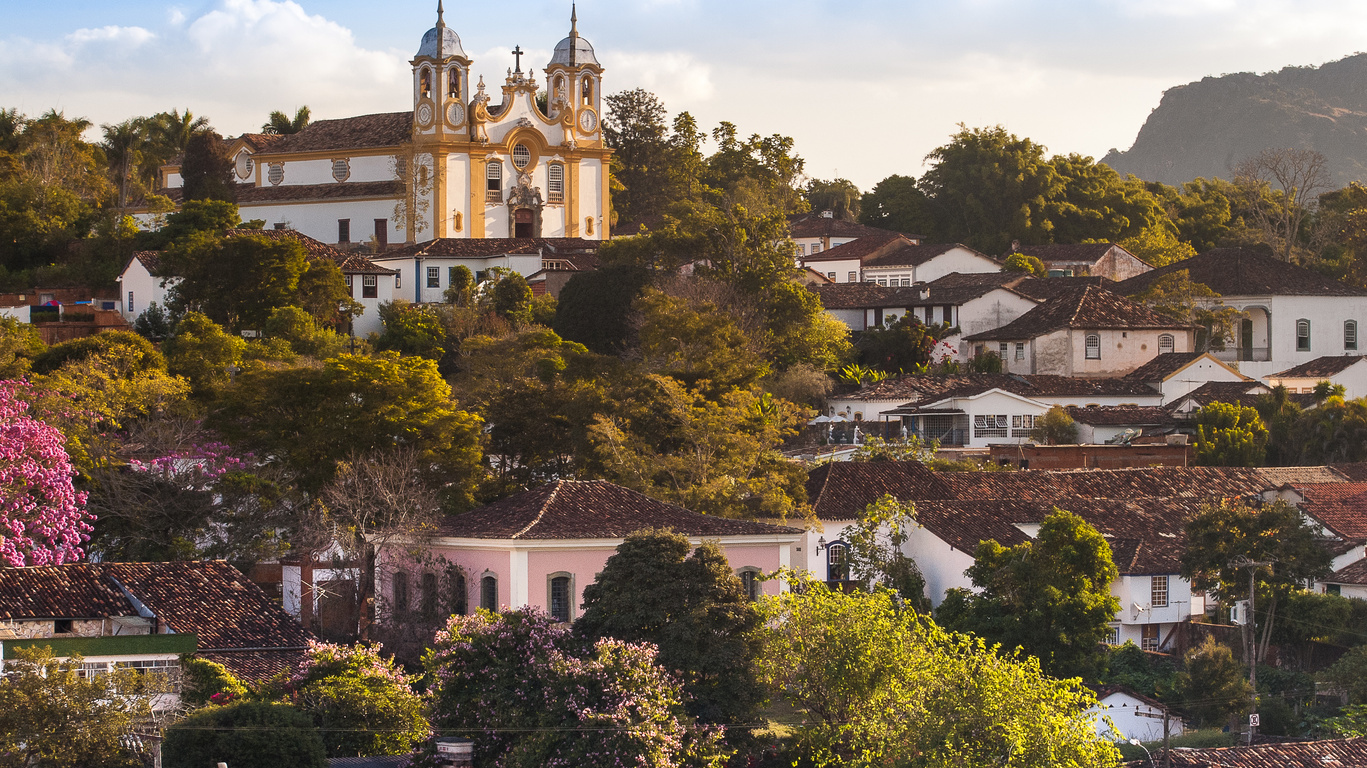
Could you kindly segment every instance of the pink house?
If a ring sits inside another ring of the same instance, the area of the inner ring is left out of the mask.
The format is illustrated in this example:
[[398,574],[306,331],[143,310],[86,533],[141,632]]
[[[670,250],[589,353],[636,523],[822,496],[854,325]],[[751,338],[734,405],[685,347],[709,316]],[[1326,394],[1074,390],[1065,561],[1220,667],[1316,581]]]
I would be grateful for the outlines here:
[[668,529],[688,536],[696,543],[716,540],[752,597],[780,592],[780,582],[760,580],[759,576],[793,564],[791,552],[803,535],[803,529],[705,515],[662,502],[605,481],[561,480],[496,502],[444,521],[421,564],[400,564],[382,552],[379,571],[381,604],[400,612],[437,604],[440,611],[463,612],[477,606],[493,610],[532,605],[563,621],[573,621],[579,613],[584,587],[591,583],[628,534],[646,528]]

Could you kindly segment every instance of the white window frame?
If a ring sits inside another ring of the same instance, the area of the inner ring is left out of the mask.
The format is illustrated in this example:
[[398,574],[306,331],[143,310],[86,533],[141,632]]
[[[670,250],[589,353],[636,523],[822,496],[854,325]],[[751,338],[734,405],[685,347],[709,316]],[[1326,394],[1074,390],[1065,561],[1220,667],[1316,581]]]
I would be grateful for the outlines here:
[[1170,585],[1169,575],[1155,575],[1150,577],[1151,583],[1151,608],[1168,608],[1170,597],[1169,591]]
[[1101,351],[1100,338],[1099,334],[1087,334],[1084,341],[1085,353],[1085,359],[1090,360],[1101,360]]
[[1159,334],[1158,341],[1158,350],[1160,354],[1167,353],[1171,353],[1175,351],[1175,336],[1172,334]]
[[426,287],[430,289],[436,288],[440,288],[440,267],[430,266],[426,268]]
[[1354,351],[1358,350],[1358,324],[1356,320],[1346,320],[1344,323],[1344,349],[1348,351]]
[[1311,324],[1308,319],[1302,318],[1296,321],[1296,351],[1301,352],[1306,352],[1311,351],[1312,347],[1311,338]]
[[547,166],[547,182],[548,202],[563,202],[564,198],[564,165],[559,163],[552,163]]
[[1025,360],[1025,342],[1016,342],[1015,345],[1014,359],[1017,361],[1021,361]]

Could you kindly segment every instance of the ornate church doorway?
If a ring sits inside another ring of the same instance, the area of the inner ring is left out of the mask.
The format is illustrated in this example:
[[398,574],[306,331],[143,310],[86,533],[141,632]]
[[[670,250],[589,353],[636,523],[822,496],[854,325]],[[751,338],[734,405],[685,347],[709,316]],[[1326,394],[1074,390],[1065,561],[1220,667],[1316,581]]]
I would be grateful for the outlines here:
[[526,208],[521,208],[514,211],[514,237],[519,238],[531,238],[535,236],[533,232],[533,210]]

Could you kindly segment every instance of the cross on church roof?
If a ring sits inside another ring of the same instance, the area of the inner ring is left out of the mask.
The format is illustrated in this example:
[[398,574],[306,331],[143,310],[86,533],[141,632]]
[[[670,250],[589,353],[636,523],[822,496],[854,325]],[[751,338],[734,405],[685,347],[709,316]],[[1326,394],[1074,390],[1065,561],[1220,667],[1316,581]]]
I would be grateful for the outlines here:
[[521,50],[520,46],[516,46],[512,53],[515,57],[515,73],[521,73],[520,62],[520,58],[523,53]]

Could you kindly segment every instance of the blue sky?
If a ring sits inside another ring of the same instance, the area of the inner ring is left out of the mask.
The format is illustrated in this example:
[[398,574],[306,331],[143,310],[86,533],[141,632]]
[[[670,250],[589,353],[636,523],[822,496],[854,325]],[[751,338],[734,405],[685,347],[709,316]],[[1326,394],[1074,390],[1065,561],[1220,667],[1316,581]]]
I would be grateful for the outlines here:
[[[960,121],[971,126],[999,124],[1047,145],[1051,151],[1102,155],[1112,146],[1127,148],[1164,89],[1210,75],[1323,63],[1367,48],[1367,4],[1358,0],[841,0],[731,0],[585,0],[579,4],[580,31],[598,50],[608,93],[640,85],[659,94],[671,112],[690,110],[706,127],[728,119],[747,132],[792,135],[812,177],[845,176],[866,189],[891,173],[920,174],[925,154],[945,141]],[[435,0],[206,0],[182,3],[0,0],[0,105],[35,114],[52,107],[102,123],[176,107],[204,114],[226,135],[257,129],[269,111],[309,104],[317,119],[406,109],[410,57],[435,18]],[[568,27],[568,2],[475,3],[450,0],[445,15],[488,82],[497,84],[519,44],[539,69]]]

